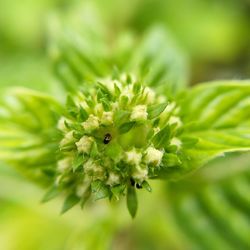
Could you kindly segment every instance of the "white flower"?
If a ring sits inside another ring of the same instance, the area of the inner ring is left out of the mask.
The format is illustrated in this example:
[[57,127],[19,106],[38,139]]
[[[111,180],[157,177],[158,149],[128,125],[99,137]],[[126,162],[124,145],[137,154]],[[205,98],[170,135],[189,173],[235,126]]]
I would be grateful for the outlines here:
[[82,197],[89,187],[91,182],[91,179],[86,176],[85,177],[82,183],[77,186],[76,190],[76,194],[78,197]]
[[60,143],[60,147],[62,147],[74,141],[75,139],[73,136],[73,131],[71,131],[67,133],[66,134],[63,139],[62,139]]
[[82,125],[85,130],[90,132],[98,128],[99,126],[99,121],[97,117],[91,114],[86,121],[82,123]]
[[176,103],[175,102],[171,102],[173,103],[168,104],[164,111],[164,113],[168,114],[168,113],[172,112],[175,108],[176,107]]
[[138,152],[134,149],[125,153],[125,161],[130,164],[133,165],[139,165],[140,161],[141,163],[142,154]]
[[182,143],[178,138],[175,137],[171,139],[173,140],[170,141],[170,145],[174,145],[178,147],[176,148],[180,148]]
[[58,172],[62,173],[71,168],[72,164],[72,157],[67,157],[63,159],[58,161],[57,166],[57,168]]
[[58,122],[57,127],[60,131],[65,132],[67,131],[67,127],[65,126],[65,122],[69,121],[64,117],[61,117]]
[[116,185],[114,184],[119,184],[120,180],[120,179],[119,175],[116,174],[112,172],[110,172],[109,175],[109,177],[106,183],[107,184],[111,186]]
[[156,101],[155,99],[156,103],[163,103],[167,102],[167,100],[166,96],[162,95],[158,95],[160,96],[157,96]]
[[147,87],[145,87],[144,90],[144,94],[146,97],[147,102],[148,104],[152,104],[155,100],[155,93],[151,88]]
[[133,174],[132,172],[132,176],[134,179],[139,181],[142,182],[147,179],[148,175],[148,171],[147,168],[141,168],[140,166],[136,166],[136,169],[135,167]]
[[120,96],[120,100],[125,97],[127,97],[129,101],[133,98],[134,95],[133,94],[132,85],[126,85],[128,86],[124,87],[122,91]]
[[112,93],[114,93],[114,82],[111,78],[107,78],[105,79],[101,79],[102,84],[107,87],[108,90]]
[[78,152],[82,153],[86,153],[88,154],[90,152],[91,148],[92,145],[94,140],[93,139],[92,137],[84,136],[79,140],[79,141],[75,143],[77,147]]
[[170,124],[175,124],[176,123],[179,128],[182,124],[182,123],[179,117],[175,116],[171,116],[169,120],[169,124],[172,125]]
[[101,115],[103,111],[103,105],[101,103],[97,103],[95,106],[95,112],[97,115]]
[[149,147],[146,152],[146,154],[145,159],[144,159],[147,164],[153,164],[155,166],[159,166],[161,162],[163,154],[163,152],[154,148],[155,147]]
[[144,105],[138,105],[134,107],[132,111],[130,119],[133,121],[143,121],[147,120],[147,115],[148,115],[147,111],[147,107]]
[[100,180],[105,178],[104,174],[104,170],[103,167],[93,160],[91,159],[90,159],[84,164],[83,168],[84,166],[84,173],[92,177],[93,177],[94,180],[99,179],[100,179]]
[[102,118],[101,119],[101,123],[105,125],[111,125],[113,122],[113,112],[103,112]]

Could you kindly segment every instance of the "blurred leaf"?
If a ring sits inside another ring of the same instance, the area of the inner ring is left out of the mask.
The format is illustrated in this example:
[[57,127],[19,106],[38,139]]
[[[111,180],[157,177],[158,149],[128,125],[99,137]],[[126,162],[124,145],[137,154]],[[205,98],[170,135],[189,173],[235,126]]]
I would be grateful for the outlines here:
[[61,214],[63,214],[76,205],[80,200],[80,198],[74,194],[69,195],[67,198],[66,198],[61,211]]
[[164,103],[160,104],[156,104],[148,106],[147,112],[148,114],[148,118],[151,119],[152,119],[158,116],[164,111],[167,106],[167,103]]
[[250,151],[250,126],[249,122],[250,116],[250,81],[223,81],[221,82],[214,82],[203,84],[193,88],[189,93],[182,105],[183,113],[183,120],[184,124],[193,123],[192,126],[189,126],[183,135],[184,140],[186,135],[199,141],[194,145],[184,144],[185,152],[189,155],[191,162],[193,161],[200,166],[214,158],[222,155],[227,152],[244,151]]
[[129,212],[133,219],[135,216],[137,211],[138,205],[137,197],[136,192],[134,187],[130,186],[128,186],[127,191],[127,205]]
[[[157,26],[149,30],[137,43],[137,37],[131,36],[131,42],[122,49],[118,49],[123,40],[126,39],[127,30],[125,30],[117,35],[113,40],[114,47],[109,46],[108,37],[106,31],[93,36],[93,32],[87,28],[84,32],[84,36],[80,35],[83,32],[73,33],[74,27],[71,27],[71,35],[64,36],[59,33],[55,40],[55,56],[53,56],[55,73],[62,84],[68,91],[73,91],[82,86],[88,87],[96,79],[103,79],[110,78],[115,67],[119,72],[114,78],[119,80],[124,72],[134,75],[145,84],[157,88],[159,92],[167,92],[174,94],[181,89],[186,87],[187,81],[187,63],[185,57],[181,51],[176,47],[175,43],[165,29]],[[123,53],[127,49],[130,55],[126,54],[126,59]],[[62,33],[66,32],[62,27]]]
[[137,46],[132,53],[132,57],[128,64],[127,72],[133,72],[148,85],[157,89],[162,93],[170,92],[172,94],[184,89],[187,83],[187,70],[186,59],[183,52],[178,49],[175,43],[166,29],[160,26],[155,26],[147,31]]
[[44,196],[45,197],[43,197],[41,202],[45,203],[46,202],[47,202],[56,197],[61,193],[58,189],[58,187],[54,186],[52,186]]
[[54,172],[56,160],[56,153],[60,136],[56,128],[58,120],[62,111],[61,105],[53,98],[35,91],[22,88],[15,88],[7,93],[8,98],[2,101],[2,105],[0,115],[1,124],[0,125],[0,159],[14,166],[30,178],[40,182],[46,181],[51,181],[52,177],[47,175],[48,171],[52,173]]
[[192,176],[181,182],[170,184],[168,188],[170,202],[173,214],[182,234],[188,239],[191,249],[195,247],[198,249],[212,249],[249,249],[250,245],[250,241],[249,237],[250,231],[249,215],[250,203],[249,197],[250,187],[249,177],[250,171],[249,158],[250,154],[238,155],[233,154],[224,159],[220,159],[212,162]]

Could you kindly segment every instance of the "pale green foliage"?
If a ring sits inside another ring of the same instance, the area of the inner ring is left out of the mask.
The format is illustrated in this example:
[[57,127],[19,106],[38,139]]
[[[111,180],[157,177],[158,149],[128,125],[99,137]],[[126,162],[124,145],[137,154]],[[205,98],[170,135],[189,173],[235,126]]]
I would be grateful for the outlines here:
[[188,73],[187,60],[180,49],[176,45],[170,34],[160,26],[155,26],[147,31],[144,36],[139,38],[131,33],[126,31],[113,39],[111,46],[109,44],[107,31],[103,30],[97,35],[95,31],[88,27],[85,30],[85,35],[81,36],[77,33],[71,32],[70,36],[64,37],[59,36],[59,40],[57,44],[52,46],[51,53],[54,64],[54,69],[56,74],[60,81],[67,90],[74,91],[84,84],[86,87],[98,78],[116,78],[123,73],[126,73],[134,75],[145,84],[153,88],[158,92],[162,92],[173,94],[185,88],[187,83]]
[[188,134],[192,137],[197,138],[198,142],[192,149],[188,149],[188,153],[200,166],[216,156],[223,156],[223,154],[227,152],[244,151],[249,151],[250,143],[250,129],[249,125],[250,109],[250,81],[221,81],[202,84],[192,89],[183,103],[183,118],[185,123],[191,123],[187,130]]
[[242,249],[249,249],[250,245],[249,232],[250,232],[249,217],[250,200],[249,197],[250,188],[249,181],[250,172],[249,163],[249,153],[247,154],[234,154],[229,156],[225,159],[221,158],[214,161],[204,167],[189,178],[180,182],[170,184],[168,188],[169,198],[171,201],[171,206],[175,219],[179,226],[182,235],[193,248],[204,249],[221,249],[225,250]]
[[4,99],[4,104],[2,105],[0,110],[1,114],[0,136],[1,144],[0,158],[5,161],[15,166],[25,175],[38,182],[50,182],[51,175],[54,171],[54,165],[56,161],[56,153],[58,149],[57,140],[58,134],[55,129],[62,108],[58,102],[53,98],[44,94],[34,91],[22,88],[17,88],[10,90]]

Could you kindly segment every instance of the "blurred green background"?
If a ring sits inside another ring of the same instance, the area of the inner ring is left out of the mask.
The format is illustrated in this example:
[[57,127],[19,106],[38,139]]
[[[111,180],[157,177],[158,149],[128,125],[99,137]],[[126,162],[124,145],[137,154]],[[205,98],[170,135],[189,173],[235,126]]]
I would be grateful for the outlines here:
[[[0,165],[0,250],[53,250],[112,249],[116,250],[135,249],[149,250],[154,249],[184,250],[189,249],[250,249],[249,237],[250,233],[250,202],[249,197],[250,189],[249,156],[234,155],[229,158],[215,162],[180,185],[161,183],[153,183],[154,194],[143,193],[140,197],[140,206],[137,218],[132,221],[124,208],[126,204],[109,204],[105,201],[88,205],[84,212],[76,208],[63,216],[59,216],[61,201],[54,201],[41,206],[40,201],[44,191],[27,181],[14,170],[3,164]],[[250,2],[246,0],[132,0],[128,1],[116,0],[67,1],[63,0],[1,0],[0,5],[0,90],[12,86],[24,86],[52,93],[57,96],[61,95],[59,87],[52,74],[48,48],[51,37],[51,28],[54,24],[55,16],[63,22],[83,13],[90,24],[93,22],[91,14],[93,10],[101,16],[104,25],[108,26],[111,31],[110,35],[115,36],[127,29],[140,36],[151,26],[160,23],[170,32],[190,62],[189,84],[193,84],[214,79],[243,79],[250,78]],[[229,222],[226,218],[222,207],[232,217]],[[225,173],[218,176],[213,176],[214,167],[220,173]],[[233,164],[243,166],[236,170]]]

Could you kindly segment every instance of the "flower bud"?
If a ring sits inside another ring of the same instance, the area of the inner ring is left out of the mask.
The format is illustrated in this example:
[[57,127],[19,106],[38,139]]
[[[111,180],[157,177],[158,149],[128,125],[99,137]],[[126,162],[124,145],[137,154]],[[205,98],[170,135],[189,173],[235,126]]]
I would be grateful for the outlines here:
[[106,125],[111,125],[113,122],[113,112],[103,112],[103,114],[101,120],[101,124]]
[[161,162],[163,154],[163,152],[154,148],[155,147],[149,147],[146,152],[146,155],[144,160],[147,164],[151,164],[155,166],[159,166]]
[[132,177],[136,180],[140,182],[142,182],[148,178],[148,170],[147,168],[143,168],[140,166],[136,166],[132,174]]
[[91,114],[86,121],[82,123],[83,128],[87,131],[90,132],[98,128],[99,126],[99,121],[97,117]]
[[138,105],[134,107],[132,111],[130,119],[132,120],[130,121],[143,121],[147,120],[147,107],[144,105]]
[[144,94],[146,98],[147,103],[150,104],[154,103],[155,99],[155,93],[151,88],[147,87],[145,87],[144,90]]
[[111,186],[116,185],[114,184],[119,184],[120,180],[120,179],[119,175],[116,174],[112,172],[110,172],[109,175],[109,177],[106,183],[107,184]]
[[73,136],[73,131],[69,131],[71,132],[66,133],[63,139],[61,140],[60,145],[61,148],[74,141],[75,139]]
[[170,141],[170,145],[174,145],[177,146],[178,150],[181,146],[182,142],[176,137],[172,138],[172,140]]
[[139,151],[138,153],[135,149],[132,149],[132,150],[125,153],[125,160],[128,164],[135,165],[139,165],[141,161],[142,155]]
[[92,177],[94,181],[95,180],[99,180],[97,179],[101,180],[105,179],[106,176],[104,175],[104,171],[103,167],[96,162],[92,159],[90,159],[84,164],[83,168],[84,166],[84,173],[88,176]]
[[179,117],[175,116],[171,116],[169,120],[169,124],[177,124],[177,127],[179,127],[183,124],[182,123]]
[[79,140],[79,141],[75,143],[77,147],[78,152],[80,153],[84,153],[88,154],[90,152],[91,148],[92,145],[94,140],[93,139],[92,137],[84,136]]
[[57,127],[60,131],[65,132],[67,132],[67,127],[65,126],[65,122],[67,122],[67,119],[65,117],[61,117],[59,121],[58,122]]
[[72,165],[73,158],[71,157],[67,157],[63,159],[58,161],[57,164],[57,169],[59,173],[62,173],[70,169]]
[[95,112],[97,115],[101,115],[103,112],[103,105],[101,103],[97,103],[99,104],[96,104],[95,108]]

